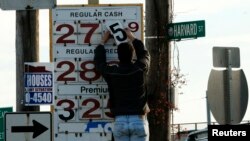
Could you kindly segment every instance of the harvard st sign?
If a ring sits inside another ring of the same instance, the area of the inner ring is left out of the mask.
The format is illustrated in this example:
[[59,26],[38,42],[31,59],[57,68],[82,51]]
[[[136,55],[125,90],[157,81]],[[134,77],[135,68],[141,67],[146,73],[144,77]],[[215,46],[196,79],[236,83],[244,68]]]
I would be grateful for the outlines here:
[[204,37],[205,35],[205,21],[203,20],[199,20],[201,21],[182,22],[178,23],[172,23],[168,25],[168,39],[175,40],[180,40],[184,38],[193,38]]

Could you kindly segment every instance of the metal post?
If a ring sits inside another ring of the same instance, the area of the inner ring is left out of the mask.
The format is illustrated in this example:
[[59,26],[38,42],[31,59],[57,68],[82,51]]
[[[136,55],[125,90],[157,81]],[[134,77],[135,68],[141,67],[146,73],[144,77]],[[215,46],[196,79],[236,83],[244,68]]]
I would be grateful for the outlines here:
[[210,110],[208,102],[207,90],[206,92],[206,101],[207,115],[207,125],[210,125],[211,123]]
[[225,118],[226,124],[231,124],[231,103],[232,87],[232,68],[231,63],[232,65],[231,60],[232,62],[231,50],[229,49],[226,50],[227,64],[227,69],[225,87],[226,91],[225,92],[225,113],[226,111],[225,116],[226,116]]

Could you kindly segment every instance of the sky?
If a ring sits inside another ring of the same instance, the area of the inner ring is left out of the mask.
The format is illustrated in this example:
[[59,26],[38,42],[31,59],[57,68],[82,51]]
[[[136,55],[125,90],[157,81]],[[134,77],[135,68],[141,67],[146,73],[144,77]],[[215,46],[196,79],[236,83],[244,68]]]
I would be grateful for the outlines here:
[[[176,42],[172,42],[172,67],[179,67],[181,73],[187,81],[187,84],[178,90],[183,94],[178,94],[178,109],[173,111],[173,123],[182,123],[203,122],[207,122],[206,99],[206,93],[209,76],[211,69],[215,69],[213,66],[212,49],[214,46],[229,47],[239,47],[240,51],[240,67],[244,72],[248,81],[250,78],[250,65],[247,64],[250,62],[249,54],[250,50],[249,46],[250,44],[249,36],[250,37],[250,0],[174,0],[173,5],[173,11],[174,13],[173,22],[183,22],[190,21],[205,20],[206,27],[206,36],[197,39],[183,40]],[[15,81],[16,70],[15,66],[16,62],[15,57],[15,11],[6,11],[0,10],[0,16],[1,20],[0,25],[1,29],[0,40],[1,45],[0,58],[0,66],[1,64],[0,75],[1,80],[0,83],[1,94],[0,101],[0,107],[13,107],[15,111],[16,86]],[[49,14],[48,10],[40,10],[39,14],[40,46],[40,62],[49,62]],[[57,0],[57,4],[87,4],[87,0]],[[116,4],[121,2],[117,0],[99,0],[99,4],[110,3]],[[246,113],[243,120],[250,120],[250,108],[248,104]],[[144,0],[125,0],[127,1],[122,3],[144,3]],[[41,110],[47,110],[49,106],[41,106]],[[213,118],[211,113],[212,121],[216,121]]]
[[[206,36],[204,37],[191,40],[176,42],[179,52],[179,62],[181,73],[186,75],[186,79],[188,80],[187,85],[183,87],[180,91],[183,91],[183,95],[179,95],[179,110],[174,112],[174,119],[177,123],[181,121],[181,123],[197,121],[206,121],[206,93],[209,76],[211,69],[218,69],[213,67],[213,58],[212,49],[214,46],[229,47],[238,47],[240,50],[240,61],[241,65],[240,67],[244,72],[248,81],[250,77],[249,58],[250,47],[249,49],[250,39],[249,41],[250,34],[249,21],[250,13],[250,2],[246,0],[242,0],[238,1],[234,0],[222,0],[218,1],[212,0],[174,0],[174,22],[205,20],[206,28]],[[247,111],[243,119],[244,120],[250,120],[250,110],[248,105]],[[212,121],[216,121],[213,118]]]

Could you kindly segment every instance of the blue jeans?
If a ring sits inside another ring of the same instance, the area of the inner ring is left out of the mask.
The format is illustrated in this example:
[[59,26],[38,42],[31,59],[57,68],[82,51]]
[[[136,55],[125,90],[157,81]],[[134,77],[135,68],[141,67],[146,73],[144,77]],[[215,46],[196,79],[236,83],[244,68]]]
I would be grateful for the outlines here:
[[117,116],[115,117],[114,128],[113,132],[114,138],[115,141],[149,141],[149,128],[148,121],[146,116],[134,115],[123,115],[121,116]]

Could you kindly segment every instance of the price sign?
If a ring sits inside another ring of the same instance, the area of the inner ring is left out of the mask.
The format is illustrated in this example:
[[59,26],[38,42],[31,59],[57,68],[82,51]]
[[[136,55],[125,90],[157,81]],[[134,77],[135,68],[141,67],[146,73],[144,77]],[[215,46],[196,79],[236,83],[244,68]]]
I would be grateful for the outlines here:
[[55,111],[54,118],[54,141],[78,140],[92,138],[105,141],[111,140],[111,134],[113,127],[113,116],[110,111],[110,105],[107,85],[101,74],[96,71],[94,61],[93,62],[95,48],[100,43],[105,31],[109,30],[113,36],[105,45],[107,61],[108,65],[118,65],[117,46],[118,45],[123,42],[127,42],[127,37],[123,29],[128,28],[132,31],[137,38],[143,40],[143,35],[142,4],[137,4],[133,5],[113,5],[81,6],[59,6],[53,9],[51,13],[52,20],[51,24],[52,28],[51,42],[52,42],[54,66],[54,81],[55,97],[54,107]]

